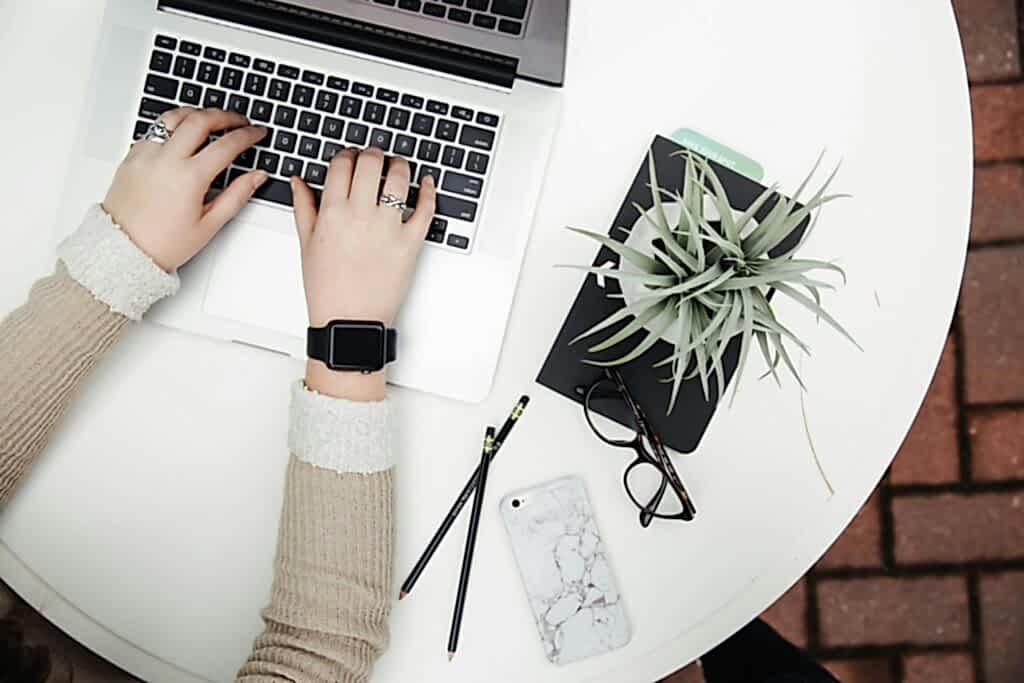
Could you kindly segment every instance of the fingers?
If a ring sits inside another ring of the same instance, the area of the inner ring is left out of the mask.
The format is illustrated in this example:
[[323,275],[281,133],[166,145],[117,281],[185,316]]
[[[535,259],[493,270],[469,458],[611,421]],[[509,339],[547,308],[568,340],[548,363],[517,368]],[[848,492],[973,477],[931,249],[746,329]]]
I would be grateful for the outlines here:
[[379,148],[371,147],[362,151],[357,159],[351,187],[349,194],[349,201],[357,210],[368,211],[377,205],[380,186],[380,179],[382,175],[384,162],[384,154]]
[[382,191],[385,194],[390,194],[399,198],[404,201],[408,196],[410,181],[410,168],[406,159],[402,157],[392,157],[389,161],[388,166],[389,166],[387,175],[385,179]]
[[[180,107],[163,113],[158,118],[172,134],[187,116],[199,110],[193,107]],[[141,139],[132,145],[132,150],[155,152],[162,149],[164,145],[154,142]]]
[[350,190],[357,151],[352,148],[346,148],[335,155],[331,161],[326,180],[321,202],[321,208],[326,209],[339,206],[349,198]]
[[317,217],[317,213],[314,194],[308,186],[301,178],[293,177],[291,181],[295,222],[300,244],[304,248],[313,232]]
[[228,222],[238,214],[259,187],[267,180],[268,176],[264,170],[255,170],[240,176],[230,183],[227,188],[214,199],[206,205],[204,214],[200,224],[206,234],[210,238]]
[[214,141],[200,152],[196,157],[196,162],[205,180],[210,181],[223,170],[240,154],[264,137],[267,133],[267,128],[260,126],[249,125],[234,130]]
[[243,127],[249,124],[248,119],[240,114],[217,109],[208,109],[190,112],[173,130],[173,134],[164,146],[169,152],[181,158],[188,158],[195,154],[196,150],[207,141],[212,132]]
[[426,236],[436,211],[436,191],[435,182],[432,175],[427,174],[421,180],[419,193],[416,208],[406,223],[404,232],[408,233],[409,239],[418,240],[421,244]]

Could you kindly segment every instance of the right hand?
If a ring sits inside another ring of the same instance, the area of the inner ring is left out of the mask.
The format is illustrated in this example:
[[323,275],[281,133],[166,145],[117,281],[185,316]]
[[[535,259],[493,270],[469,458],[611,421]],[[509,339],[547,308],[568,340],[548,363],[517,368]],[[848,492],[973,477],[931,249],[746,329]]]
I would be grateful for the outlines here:
[[[335,319],[351,319],[377,321],[391,327],[406,295],[419,253],[434,214],[436,193],[432,177],[424,176],[416,208],[409,220],[402,223],[402,211],[379,203],[378,192],[385,159],[382,150],[371,147],[359,153],[349,148],[338,153],[331,162],[318,213],[313,193],[301,178],[295,177],[291,180],[295,218],[301,250],[303,277],[310,325],[318,328]],[[365,376],[328,370],[323,363],[311,361],[307,368],[307,385],[323,393],[361,400],[377,400],[384,395],[384,371]],[[404,158],[392,156],[382,192],[404,199],[409,195],[410,167]]]

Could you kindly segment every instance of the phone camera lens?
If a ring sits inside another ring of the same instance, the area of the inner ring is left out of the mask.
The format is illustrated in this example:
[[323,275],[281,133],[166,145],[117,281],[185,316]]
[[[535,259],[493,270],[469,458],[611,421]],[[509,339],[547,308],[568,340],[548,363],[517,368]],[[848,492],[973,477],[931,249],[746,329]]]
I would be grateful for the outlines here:
[[515,508],[519,508],[521,504],[521,503],[519,499],[513,499],[511,502],[512,507]]

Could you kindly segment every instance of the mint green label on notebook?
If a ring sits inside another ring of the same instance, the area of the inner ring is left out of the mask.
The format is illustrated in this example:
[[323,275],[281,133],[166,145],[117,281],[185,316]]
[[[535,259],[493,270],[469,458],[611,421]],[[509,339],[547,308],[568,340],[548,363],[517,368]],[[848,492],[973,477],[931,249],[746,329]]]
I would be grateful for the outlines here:
[[757,182],[761,182],[764,177],[764,168],[755,161],[689,128],[679,128],[670,136],[673,140],[697,153]]

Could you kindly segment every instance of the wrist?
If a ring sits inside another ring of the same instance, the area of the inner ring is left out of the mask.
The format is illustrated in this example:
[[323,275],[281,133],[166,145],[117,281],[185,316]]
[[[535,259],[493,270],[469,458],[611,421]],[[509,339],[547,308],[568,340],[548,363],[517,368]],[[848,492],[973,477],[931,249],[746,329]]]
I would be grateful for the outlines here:
[[386,393],[386,369],[370,373],[352,372],[342,372],[329,369],[323,362],[308,358],[305,381],[308,388],[328,396],[363,402],[384,400]]

